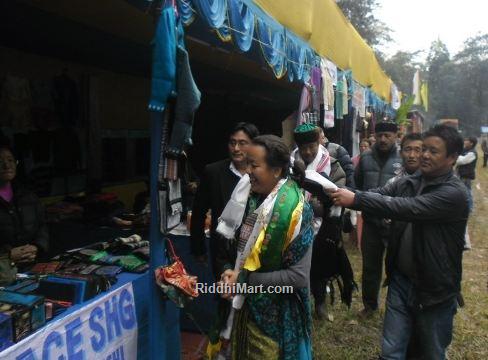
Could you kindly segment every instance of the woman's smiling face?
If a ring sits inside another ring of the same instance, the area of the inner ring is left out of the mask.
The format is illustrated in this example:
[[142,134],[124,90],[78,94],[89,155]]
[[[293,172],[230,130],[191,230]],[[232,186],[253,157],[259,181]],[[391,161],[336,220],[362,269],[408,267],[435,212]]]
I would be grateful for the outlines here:
[[278,168],[270,168],[266,160],[267,153],[265,147],[258,145],[251,145],[248,150],[247,155],[249,167],[249,173],[251,185],[251,190],[256,193],[264,195],[268,195],[276,185],[280,179],[282,170]]

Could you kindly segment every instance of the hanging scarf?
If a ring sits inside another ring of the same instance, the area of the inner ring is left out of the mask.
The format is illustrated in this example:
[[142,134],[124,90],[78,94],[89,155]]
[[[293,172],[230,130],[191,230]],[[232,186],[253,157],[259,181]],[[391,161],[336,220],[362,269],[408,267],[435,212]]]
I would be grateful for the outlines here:
[[237,230],[242,222],[251,187],[249,176],[249,174],[243,175],[233,191],[230,198],[218,220],[218,225],[215,231],[228,239],[234,239],[236,230]]

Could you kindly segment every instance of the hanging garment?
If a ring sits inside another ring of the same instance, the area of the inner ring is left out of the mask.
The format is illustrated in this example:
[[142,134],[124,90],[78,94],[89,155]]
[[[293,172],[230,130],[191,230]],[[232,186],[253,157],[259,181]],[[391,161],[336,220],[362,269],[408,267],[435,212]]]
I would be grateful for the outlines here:
[[297,116],[297,126],[305,122],[303,114],[307,112],[310,112],[311,108],[311,101],[312,103],[310,87],[306,84],[304,84],[301,94]]
[[191,139],[194,114],[200,104],[201,93],[197,87],[193,78],[190,66],[188,53],[181,44],[177,49],[177,80],[176,84],[177,94],[175,110],[175,117],[169,144],[168,152],[175,156],[180,156],[185,145],[191,145]]
[[333,80],[330,74],[329,69],[327,65],[327,60],[321,58],[321,66],[320,64],[322,79],[322,90],[323,102],[325,111],[333,110],[334,104],[334,97]]
[[421,87],[420,76],[420,72],[418,69],[414,75],[413,82],[413,88],[412,93],[414,96],[414,105],[420,105],[422,104],[421,97]]
[[171,180],[169,181],[174,181],[178,179],[178,160],[176,159],[170,158],[166,158],[165,161],[166,166],[165,166],[164,170],[165,170],[163,175],[164,179]]
[[360,135],[361,129],[362,118],[358,111],[356,111],[355,114],[356,115],[354,119],[353,118],[352,131],[352,148],[351,157],[355,156],[360,153],[359,152]]
[[335,117],[338,119],[343,119],[346,110],[346,115],[347,113],[347,82],[345,81],[345,77],[341,74],[338,78],[336,90],[335,105]]
[[54,99],[56,111],[62,126],[69,127],[77,125],[79,113],[79,94],[76,82],[69,77],[66,73],[54,78]]
[[81,164],[81,146],[78,135],[74,129],[70,128],[60,128],[52,133],[52,141],[53,163],[55,169],[64,175],[71,173],[80,168]]
[[[343,74],[343,89],[344,93],[343,102],[343,115],[348,115],[349,113],[349,104],[350,98],[352,98],[352,87],[352,82],[348,81],[348,72],[344,71]],[[349,72],[351,75],[352,73],[349,70]],[[351,102],[351,107],[352,105],[352,100]]]
[[318,113],[320,112],[320,105],[322,101],[322,82],[321,71],[319,67],[313,67],[311,71],[311,80],[312,102],[312,111]]
[[[160,149],[159,163],[158,174],[158,181],[161,183],[165,178],[165,174],[167,174],[167,164],[166,151],[169,135],[169,128],[170,114],[172,111],[172,104],[170,103],[166,108],[162,116],[161,140]],[[152,113],[151,117],[156,117],[157,120],[160,121],[161,113]]]
[[330,110],[328,110],[324,111],[324,113],[323,124],[325,128],[333,128],[334,126],[334,112],[333,108]]
[[40,130],[47,130],[55,128],[58,125],[57,120],[54,102],[54,82],[49,80],[31,80],[30,82],[32,98],[32,106],[31,110],[33,127]]
[[177,23],[175,13],[173,6],[165,6],[162,10],[160,15],[153,42],[153,57],[151,87],[151,95],[149,105],[149,110],[161,112],[165,109],[168,99],[171,95],[175,95],[176,85],[176,51],[179,35],[183,32],[181,24]]
[[168,181],[168,200],[169,204],[168,223],[169,228],[173,227],[179,224],[181,216],[183,209],[182,199],[181,182],[181,178],[176,180]]
[[349,114],[345,115],[342,122],[341,123],[342,137],[341,135],[342,140],[341,144],[347,151],[350,155],[352,152],[353,132],[354,112],[355,114],[354,108]]
[[338,77],[338,71],[337,67],[334,63],[327,59],[325,59],[325,62],[329,73],[332,79],[333,85],[335,86],[337,85]]
[[391,85],[391,105],[394,110],[398,110],[401,104],[401,100],[400,93],[398,90],[397,86],[393,83]]
[[28,79],[7,75],[4,82],[0,96],[0,126],[12,127],[17,132],[23,132],[27,130],[31,127],[31,114],[30,110],[31,102],[31,94]]
[[354,83],[353,99],[352,106],[354,108],[358,110],[359,116],[364,117],[366,116],[365,97],[365,89],[360,85],[356,83]]

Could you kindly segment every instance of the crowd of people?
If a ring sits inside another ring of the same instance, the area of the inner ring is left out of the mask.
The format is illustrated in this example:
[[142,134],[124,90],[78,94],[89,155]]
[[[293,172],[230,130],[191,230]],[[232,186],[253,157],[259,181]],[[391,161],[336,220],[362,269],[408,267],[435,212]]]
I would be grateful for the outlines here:
[[[226,284],[288,286],[293,288],[293,293],[241,293],[231,286],[220,296],[218,315],[209,333],[209,356],[216,358],[249,359],[312,359],[312,315],[321,320],[327,316],[326,299],[336,284],[343,302],[350,307],[356,284],[352,268],[343,244],[346,211],[354,212],[363,230],[357,229],[362,257],[362,276],[361,281],[363,309],[359,316],[368,317],[378,311],[385,260],[387,293],[381,350],[381,359],[423,358],[443,359],[452,338],[453,318],[462,299],[460,292],[463,251],[470,247],[467,234],[467,220],[473,209],[471,186],[475,176],[477,138],[462,139],[455,128],[438,124],[422,134],[406,134],[399,142],[396,123],[384,121],[376,124],[374,137],[360,141],[360,154],[352,159],[345,148],[329,141],[322,129],[313,124],[302,124],[294,130],[295,149],[289,149],[282,139],[273,135],[261,135],[254,124],[238,123],[228,138],[229,158],[206,166],[195,195],[191,223],[191,249],[198,262],[210,261],[216,281]],[[37,197],[16,183],[17,160],[9,147],[0,147],[0,282],[11,280],[17,271],[43,257],[48,249],[48,239],[42,205]],[[212,215],[210,230],[210,249],[206,249],[205,223],[209,209]],[[484,138],[482,148],[486,164],[487,146]]]
[[[374,137],[360,141],[360,154],[352,158],[342,146],[330,142],[321,128],[311,124],[302,124],[294,130],[295,149],[290,150],[280,138],[272,135],[259,135],[255,125],[239,123],[229,136],[229,159],[207,165],[197,191],[193,208],[191,235],[192,252],[199,262],[210,258],[216,281],[224,284],[293,286],[294,294],[258,293],[239,293],[231,285],[220,297],[218,316],[209,333],[208,356],[217,359],[311,359],[312,315],[321,320],[327,315],[325,297],[337,280],[342,302],[350,306],[356,285],[352,269],[342,242],[346,212],[351,211],[363,224],[361,233],[362,275],[361,282],[363,309],[358,316],[367,318],[379,310],[384,261],[388,288],[380,359],[443,359],[452,338],[453,318],[462,299],[460,292],[463,252],[467,247],[467,220],[474,204],[470,192],[477,159],[475,138],[462,139],[455,128],[438,124],[422,134],[407,134],[399,140],[397,124],[385,121],[376,124]],[[210,252],[206,250],[203,226],[208,209],[212,215],[210,234]],[[327,181],[318,181],[315,174]]]

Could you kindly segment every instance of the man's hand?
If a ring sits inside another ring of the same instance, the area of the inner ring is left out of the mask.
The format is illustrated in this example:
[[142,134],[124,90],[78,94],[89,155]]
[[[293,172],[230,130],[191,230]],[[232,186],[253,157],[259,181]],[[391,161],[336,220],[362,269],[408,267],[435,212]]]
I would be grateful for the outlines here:
[[334,204],[335,205],[348,208],[352,207],[354,203],[355,195],[354,193],[346,189],[342,189],[340,188],[336,190],[328,190],[327,192],[329,196],[332,200]]
[[32,262],[36,259],[38,250],[36,246],[32,245],[26,245],[17,247],[11,249],[10,254],[12,261],[19,263],[28,263]]

